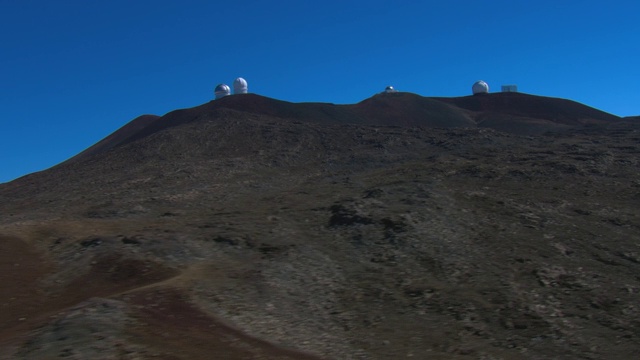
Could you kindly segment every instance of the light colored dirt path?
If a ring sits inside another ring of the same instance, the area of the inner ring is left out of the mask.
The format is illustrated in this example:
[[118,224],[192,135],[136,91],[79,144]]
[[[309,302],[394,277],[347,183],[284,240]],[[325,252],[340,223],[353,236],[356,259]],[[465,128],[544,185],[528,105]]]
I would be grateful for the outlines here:
[[[186,269],[180,274],[158,269],[154,275],[147,278],[147,282],[130,282],[128,274],[123,274],[123,279],[106,277],[99,261],[93,268],[91,272],[80,276],[62,289],[44,289],[42,280],[56,270],[53,264],[26,242],[16,237],[0,236],[0,358],[11,358],[32,336],[60,318],[64,318],[66,313],[76,311],[78,305],[91,298],[100,297],[123,301],[130,309],[129,314],[136,324],[121,335],[124,340],[147,349],[138,354],[140,358],[167,359],[301,359],[314,360],[319,358],[293,350],[282,348],[270,343],[247,335],[197,308],[191,301],[188,291],[189,283],[201,272],[202,264]],[[132,268],[137,272],[137,263],[119,259],[105,259],[107,263],[121,262],[125,270]],[[57,350],[52,346],[50,355],[54,356]]]
[[164,287],[158,287],[128,294],[124,297],[135,309],[133,316],[136,320],[137,325],[129,329],[129,337],[136,343],[154,351],[154,358],[167,359],[217,359],[238,360],[243,359],[320,360],[320,358],[294,350],[282,348],[268,342],[252,337],[213,318],[191,304],[188,294],[180,289]]

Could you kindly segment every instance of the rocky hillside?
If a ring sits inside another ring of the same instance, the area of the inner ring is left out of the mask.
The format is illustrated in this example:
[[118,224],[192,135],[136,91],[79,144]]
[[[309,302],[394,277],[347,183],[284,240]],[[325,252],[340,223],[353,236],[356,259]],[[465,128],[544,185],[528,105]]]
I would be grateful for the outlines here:
[[523,135],[535,135],[553,131],[560,131],[591,124],[607,124],[621,119],[615,116],[573,101],[518,93],[499,93],[453,98],[429,98],[410,93],[381,93],[354,105],[337,105],[326,103],[292,103],[252,94],[225,97],[193,108],[177,110],[160,117],[152,115],[140,116],[109,136],[70,160],[74,161],[100,153],[122,144],[140,139],[161,130],[206,118],[211,119],[223,117],[219,111],[232,110],[248,114],[324,124],[336,124],[444,128],[466,128],[483,127]]
[[[510,113],[482,103],[503,95],[455,100],[430,99],[403,93],[379,95],[355,105],[293,104],[252,95],[233,96],[197,107],[135,121],[85,153],[56,167],[0,186],[0,307],[0,357],[22,359],[65,358],[74,359],[411,359],[627,359],[640,352],[640,310],[636,304],[640,287],[640,221],[637,204],[640,199],[640,126],[570,102],[556,101],[563,108],[551,111]],[[534,135],[482,127],[494,113],[518,123],[557,124],[556,131]],[[521,95],[533,102],[546,99]],[[479,101],[483,108],[464,104]]]

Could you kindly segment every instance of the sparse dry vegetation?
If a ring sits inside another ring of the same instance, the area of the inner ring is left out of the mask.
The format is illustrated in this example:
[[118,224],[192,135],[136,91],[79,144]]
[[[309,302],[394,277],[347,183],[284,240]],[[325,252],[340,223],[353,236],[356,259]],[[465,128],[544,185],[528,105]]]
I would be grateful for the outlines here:
[[[364,116],[346,124],[354,109],[343,106],[321,119],[323,105],[290,105],[249,96],[243,112],[241,96],[187,110],[156,119],[147,118],[150,124],[61,165],[0,186],[0,357],[26,359],[213,359],[630,359],[639,353],[640,313],[637,300],[640,289],[640,215],[640,126],[632,120],[601,119],[580,123],[580,114],[598,115],[582,108],[546,109],[578,120],[571,122],[508,113],[496,121],[527,119],[522,124],[552,124],[556,133],[511,133],[475,126],[496,116],[455,103],[436,108],[472,122],[473,127],[431,128],[427,119],[411,121],[412,111],[405,111],[403,127],[381,122],[385,113],[367,123]],[[409,106],[378,98],[404,109],[422,108],[419,103]],[[376,114],[374,106],[360,112]]]

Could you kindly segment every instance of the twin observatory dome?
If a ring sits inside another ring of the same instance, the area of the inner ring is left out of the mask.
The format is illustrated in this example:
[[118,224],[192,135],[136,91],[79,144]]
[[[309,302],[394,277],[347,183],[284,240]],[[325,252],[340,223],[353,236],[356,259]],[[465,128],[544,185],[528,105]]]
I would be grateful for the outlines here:
[[[248,85],[246,80],[240,77],[234,80],[233,84],[234,94],[244,94],[248,93]],[[229,86],[223,83],[216,86],[214,91],[215,99],[219,99],[223,97],[232,94]]]
[[[233,94],[248,94],[248,83],[244,78],[238,77],[233,82]],[[484,80],[478,80],[472,86],[472,94],[475,95],[485,94],[489,93],[489,86]],[[223,97],[231,95],[231,90],[229,86],[223,83],[216,86],[214,91],[215,99],[219,99]],[[504,92],[517,92],[517,85],[503,85],[501,90]],[[392,86],[387,86],[383,92],[384,93],[397,93],[398,91]]]

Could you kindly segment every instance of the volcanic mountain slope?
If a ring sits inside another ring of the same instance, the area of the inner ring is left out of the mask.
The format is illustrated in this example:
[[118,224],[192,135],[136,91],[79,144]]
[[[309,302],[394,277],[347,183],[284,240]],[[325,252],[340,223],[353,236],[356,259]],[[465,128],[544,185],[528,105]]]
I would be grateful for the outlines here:
[[504,93],[483,94],[454,98],[436,98],[442,101],[453,104],[458,107],[478,113],[500,114],[514,116],[548,120],[568,125],[581,125],[593,122],[611,121],[620,120],[617,116],[598,110],[570,100],[532,95],[514,92],[506,92]]
[[640,285],[640,221],[636,204],[640,198],[640,126],[634,122],[614,122],[537,136],[523,136],[482,128],[440,128],[352,124],[280,117],[219,106],[209,112],[194,110],[180,122],[131,139],[109,149],[0,186],[1,285],[0,358],[28,359],[64,357],[72,359],[393,359],[409,357],[424,359],[517,359],[634,358],[640,350],[640,310],[636,304]]
[[506,92],[454,98],[436,98],[442,101],[468,111],[470,115],[480,127],[485,127],[507,132],[532,135],[539,134],[549,131],[556,131],[566,129],[570,127],[594,124],[601,124],[620,120],[619,117],[570,100],[532,95],[514,92]]
[[72,162],[82,158],[86,158],[105,152],[126,142],[130,139],[131,136],[141,131],[160,117],[156,115],[142,115],[129,122],[124,126],[97,143],[68,160],[67,161]]
[[226,97],[192,108],[173,111],[161,117],[145,115],[135,119],[103,140],[69,160],[73,162],[108,150],[122,144],[140,139],[161,130],[205,118],[215,118],[226,109],[263,116],[267,116],[298,121],[309,121],[324,124],[344,124],[390,126],[416,126],[446,128],[466,128],[479,126],[522,135],[533,135],[551,131],[562,131],[572,127],[590,124],[605,124],[621,120],[615,116],[573,101],[518,93],[500,93],[454,98],[429,98],[410,93],[399,92],[378,94],[357,104],[349,105],[338,105],[327,103],[292,103],[253,94]]

